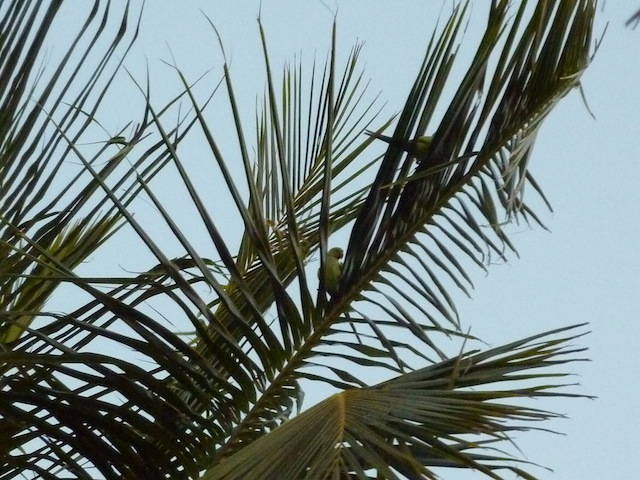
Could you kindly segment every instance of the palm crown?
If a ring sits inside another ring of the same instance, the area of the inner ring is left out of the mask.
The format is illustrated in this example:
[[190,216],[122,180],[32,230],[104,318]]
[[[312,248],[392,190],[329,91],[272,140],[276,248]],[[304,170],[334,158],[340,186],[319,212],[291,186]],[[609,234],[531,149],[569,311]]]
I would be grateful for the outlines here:
[[[83,67],[66,56],[59,70],[32,92],[24,81],[0,84],[5,104],[1,126],[3,170],[2,227],[3,394],[0,404],[4,464],[0,479],[19,474],[86,478],[97,469],[105,478],[400,478],[433,478],[433,467],[471,468],[497,479],[500,468],[531,476],[494,449],[513,428],[554,415],[503,400],[569,394],[555,389],[548,379],[565,373],[538,369],[578,359],[566,342],[579,334],[564,328],[500,347],[446,355],[445,340],[472,341],[461,329],[451,287],[466,291],[471,281],[465,265],[470,262],[485,268],[487,256],[514,248],[498,215],[538,222],[522,195],[527,183],[539,189],[527,167],[538,126],[556,103],[575,86],[587,65],[595,2],[562,0],[552,9],[543,1],[530,12],[522,5],[512,16],[508,1],[491,1],[485,32],[461,81],[450,74],[468,3],[458,7],[429,44],[425,59],[391,136],[363,132],[375,122],[377,133],[391,126],[391,119],[378,121],[362,90],[357,65],[360,48],[354,48],[340,79],[334,43],[324,72],[305,81],[301,65],[287,69],[278,92],[261,25],[268,90],[257,116],[255,162],[243,130],[231,75],[225,62],[223,79],[239,146],[233,157],[223,153],[207,121],[206,105],[178,70],[185,90],[161,109],[154,106],[145,87],[146,107],[128,140],[119,133],[90,155],[79,140],[96,125],[100,103],[111,82],[94,77],[84,88],[99,98],[91,105],[88,94],[68,103],[54,86],[78,86],[75,72]],[[0,78],[37,79],[37,69],[18,31],[42,31],[28,45],[38,52],[57,16],[57,1],[30,17],[26,5],[0,11],[5,22],[14,23],[0,48]],[[197,188],[179,146],[194,128],[201,130],[208,164],[221,175],[233,211],[245,227],[238,246],[228,239],[208,204],[210,191]],[[78,274],[76,266],[127,231],[154,261],[143,271],[122,278]],[[182,216],[173,216],[154,178],[171,167],[207,240],[206,249],[195,242]],[[171,255],[134,211],[134,200],[144,195],[155,208],[182,253]],[[102,58],[104,65],[126,52],[136,35],[124,10],[117,37]],[[324,382],[337,393],[302,413],[303,382]],[[63,313],[46,310],[46,303],[64,287],[82,301]],[[319,278],[332,298],[326,299],[307,263],[316,251],[326,275]],[[372,159],[368,147],[377,138],[391,144],[382,159]],[[350,229],[346,247],[327,249],[334,233]],[[71,182],[58,174],[70,160],[83,169]],[[365,380],[370,369],[386,372],[388,380],[372,385]],[[178,99],[189,100],[192,114],[185,118],[177,112]],[[445,101],[443,85],[456,82],[455,95]],[[114,14],[108,9],[91,12],[106,21]],[[434,118],[435,105],[445,106],[442,118]],[[36,108],[24,99],[39,94]],[[518,383],[513,389],[500,386],[507,381]],[[232,168],[241,163],[243,176]]]

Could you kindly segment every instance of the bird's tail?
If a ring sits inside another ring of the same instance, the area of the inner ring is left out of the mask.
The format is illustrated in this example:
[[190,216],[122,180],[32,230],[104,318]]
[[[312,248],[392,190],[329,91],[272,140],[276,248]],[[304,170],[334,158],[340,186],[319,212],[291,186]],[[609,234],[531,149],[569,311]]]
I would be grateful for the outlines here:
[[377,132],[373,132],[370,130],[366,130],[365,133],[371,137],[376,138],[391,145],[394,145],[401,148],[404,143],[403,141],[396,138],[390,137],[387,135],[381,135],[383,134]]
[[391,144],[398,143],[400,142],[396,140],[392,137],[375,132],[367,130],[366,129],[365,133],[370,136],[384,141]]

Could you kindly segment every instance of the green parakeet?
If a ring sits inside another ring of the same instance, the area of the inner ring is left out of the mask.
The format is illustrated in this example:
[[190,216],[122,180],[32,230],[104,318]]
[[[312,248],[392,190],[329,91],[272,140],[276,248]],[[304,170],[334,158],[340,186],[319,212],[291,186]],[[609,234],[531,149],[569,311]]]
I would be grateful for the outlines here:
[[433,138],[429,136],[421,136],[407,142],[374,132],[366,131],[368,135],[381,140],[385,142],[399,147],[413,157],[419,160],[425,157],[429,150]]
[[[342,266],[340,260],[343,256],[343,248],[335,247],[328,250],[325,265],[325,273],[324,278],[325,288],[328,293],[333,296],[338,290],[338,289]],[[320,271],[319,269],[318,274],[320,279]]]

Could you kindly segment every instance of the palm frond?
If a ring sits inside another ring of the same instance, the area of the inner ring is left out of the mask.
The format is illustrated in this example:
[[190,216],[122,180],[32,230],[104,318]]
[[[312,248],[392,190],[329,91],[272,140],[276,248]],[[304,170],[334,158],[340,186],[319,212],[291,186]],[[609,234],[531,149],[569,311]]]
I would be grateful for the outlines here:
[[[203,476],[208,479],[339,478],[438,478],[432,467],[470,467],[492,478],[500,479],[499,470],[510,470],[525,478],[535,478],[521,467],[510,465],[519,459],[498,449],[498,442],[509,442],[511,432],[536,429],[535,424],[560,415],[522,405],[521,400],[542,397],[570,397],[581,396],[564,391],[566,385],[556,383],[568,375],[556,369],[584,359],[577,356],[585,350],[571,345],[582,334],[570,334],[570,327],[531,337],[483,352],[470,352],[370,387],[346,390],[323,401],[222,462]],[[504,390],[494,388],[505,383]],[[379,476],[370,476],[373,469]]]
[[[272,177],[268,182],[282,182],[268,173],[254,171],[247,157],[245,163],[253,194],[247,207],[203,116],[206,103],[200,106],[183,76],[186,97],[191,100],[193,116],[181,130],[165,128],[164,116],[173,102],[159,112],[148,103],[145,119],[132,142],[108,142],[114,148],[123,148],[105,166],[114,169],[153,128],[161,140],[143,153],[123,179],[132,177],[136,183],[109,183],[107,173],[94,167],[94,159],[86,158],[61,125],[58,130],[91,178],[91,191],[103,191],[103,203],[135,232],[160,263],[132,279],[75,277],[69,265],[54,261],[56,279],[89,294],[88,303],[65,315],[45,311],[28,313],[46,325],[36,330],[25,326],[26,337],[13,343],[2,359],[4,381],[10,384],[33,384],[34,389],[20,398],[30,413],[15,407],[18,397],[8,394],[2,415],[13,420],[6,424],[6,447],[13,452],[4,472],[38,471],[44,458],[58,471],[97,467],[104,475],[143,478],[151,471],[176,477],[193,476],[235,426],[303,338],[311,328],[310,320],[294,322],[298,310],[285,288],[305,265],[292,261],[291,250],[296,247],[300,259],[306,258],[317,239],[317,215],[307,200],[320,194],[326,183],[318,169],[327,154],[319,151],[314,165],[304,170],[301,181],[292,184],[286,209],[281,199],[269,200],[270,206],[263,210],[266,187],[259,179]],[[201,127],[216,163],[226,177],[237,211],[244,220],[247,233],[239,258],[235,259],[188,174],[175,145],[195,123]],[[175,167],[221,259],[204,259],[159,198],[149,181],[165,166]],[[139,192],[145,193],[187,254],[171,260],[132,214],[129,206]],[[154,306],[169,301],[178,309],[179,324],[190,323],[200,340],[196,346],[190,345],[166,328],[165,319]],[[281,222],[293,208],[307,240],[292,245],[289,238],[279,236]],[[346,119],[341,112],[359,101],[351,92],[355,57],[345,72],[344,97],[337,109],[337,129]],[[84,424],[100,425],[100,433],[92,433],[90,442],[70,442],[66,430],[88,435],[70,414],[81,402]],[[296,381],[272,404],[289,412],[272,420],[269,429],[281,423],[293,410],[290,395],[302,397]],[[280,316],[289,320],[280,324],[283,341],[263,315],[275,298]],[[148,368],[141,368],[139,359],[128,362],[115,353],[125,347],[148,361]],[[283,170],[282,178],[290,178],[294,157],[270,165]],[[338,176],[357,156],[345,152],[335,171]],[[302,113],[285,104],[284,110],[295,117],[299,136],[302,132]],[[38,439],[45,445],[34,455],[19,448]],[[360,196],[347,193],[342,209],[355,212],[354,204]],[[228,70],[224,80],[233,106],[234,98]],[[324,106],[322,98],[308,106],[321,113]],[[204,284],[216,295],[213,300],[198,289]],[[178,457],[164,453],[180,445]],[[319,136],[326,127],[326,120],[319,120]],[[317,143],[310,138],[307,150],[316,148]],[[241,150],[247,151],[238,126]],[[29,245],[38,246],[37,238],[28,238]],[[302,98],[302,83],[294,94]],[[175,433],[166,437],[158,433],[164,430]],[[150,463],[144,460],[148,455],[158,459]],[[165,148],[152,158],[160,144]],[[219,266],[215,272],[208,267],[213,263]],[[187,279],[186,269],[196,273]],[[139,88],[148,100],[148,91]],[[111,457],[107,466],[102,459]]]
[[[469,281],[461,263],[453,259],[465,254],[484,267],[491,252],[503,258],[505,249],[515,249],[499,223],[499,205],[507,216],[527,219],[530,211],[522,199],[525,179],[530,178],[526,167],[537,129],[551,107],[576,85],[587,64],[594,7],[592,2],[566,2],[552,6],[541,2],[526,21],[524,5],[509,22],[507,1],[493,3],[479,48],[434,133],[430,153],[418,164],[416,171],[448,164],[434,176],[421,178],[393,188],[386,187],[400,176],[408,174],[413,158],[400,163],[402,151],[391,145],[355,221],[338,294],[319,314],[313,324],[314,328],[243,421],[227,445],[232,445],[242,437],[242,445],[262,435],[261,425],[268,412],[273,411],[287,389],[300,376],[329,383],[339,388],[359,388],[367,383],[348,364],[411,370],[408,352],[419,351],[422,358],[432,361],[425,348],[444,360],[446,356],[435,341],[436,333],[452,333],[439,322],[444,319],[462,336],[451,295],[438,279],[448,275],[456,285]],[[458,8],[440,36],[434,38],[404,112],[400,116],[394,137],[404,139],[424,134],[446,83],[451,83],[448,73],[455,58],[456,34],[464,25],[464,8]],[[372,360],[364,351],[384,352],[384,360]],[[234,451],[234,446],[224,447],[219,453],[220,458]],[[398,332],[411,333],[411,340],[401,339]],[[362,326],[354,335],[347,326]],[[420,261],[425,251],[432,262]],[[540,25],[552,25],[541,35]],[[412,256],[414,261],[405,261],[405,252]],[[484,84],[491,81],[486,95]],[[360,352],[352,346],[362,344]],[[480,219],[490,222],[485,228]],[[349,357],[345,350],[357,355]],[[481,141],[480,132],[487,132]]]
[[[366,303],[383,303],[407,322],[407,311],[395,300],[407,295],[430,309],[429,313],[421,312],[425,327],[440,327],[442,320],[459,329],[459,320],[447,285],[470,286],[470,277],[460,259],[464,258],[485,267],[493,255],[504,260],[507,251],[516,249],[502,226],[512,218],[528,220],[537,218],[521,197],[530,178],[528,163],[539,126],[554,105],[578,84],[580,76],[588,64],[594,7],[592,3],[567,1],[552,5],[540,1],[527,21],[525,4],[518,9],[510,23],[506,23],[509,2],[495,2],[489,16],[485,34],[475,56],[435,130],[429,154],[415,167],[416,177],[405,183],[397,183],[409,174],[410,157],[399,169],[402,152],[393,146],[389,148],[373,185],[352,230],[341,283],[345,297],[343,303],[362,310]],[[394,137],[405,138],[423,135],[433,121],[432,113],[443,94],[443,85],[453,82],[447,73],[454,58],[455,33],[461,29],[464,11],[461,7],[452,17],[441,38],[433,43],[399,121]],[[352,297],[350,293],[367,291],[376,292],[381,299]],[[551,25],[542,36],[540,25]],[[427,176],[418,176],[427,169],[435,173]],[[326,326],[335,324],[331,318]]]
[[[77,266],[112,234],[119,219],[112,211],[100,212],[104,202],[91,204],[98,185],[89,177],[77,172],[73,150],[67,144],[76,141],[95,123],[92,116],[99,106],[118,68],[118,63],[112,71],[113,55],[119,54],[118,46],[123,42],[125,55],[136,35],[136,25],[130,39],[126,37],[129,18],[127,11],[120,19],[120,31],[105,53],[99,53],[96,44],[102,32],[99,28],[93,32],[94,20],[105,21],[114,15],[108,7],[101,10],[96,3],[69,48],[52,73],[46,74],[46,66],[37,69],[37,62],[44,60],[39,54],[60,8],[60,1],[38,3],[14,2],[3,4],[0,14],[4,26],[0,52],[0,97],[2,104],[0,123],[0,220],[2,263],[0,270],[2,274],[0,311],[28,312],[26,316],[4,315],[5,322],[0,328],[4,344],[16,340],[61,282],[52,278],[60,273],[52,264],[61,263],[71,269]],[[79,79],[82,66],[88,55],[103,55],[89,79]],[[100,171],[105,179],[112,174],[125,155],[117,154]],[[66,177],[67,184],[52,183],[52,177]],[[72,100],[68,99],[70,91],[77,92]],[[83,49],[78,46],[84,42],[89,45]],[[99,154],[108,149],[106,144]],[[43,251],[50,257],[46,261]]]
[[[0,342],[6,344],[10,343],[19,338],[25,329],[42,309],[47,301],[61,282],[60,277],[66,277],[66,269],[72,270],[76,267],[101,245],[114,232],[118,217],[102,217],[94,224],[87,224],[85,219],[63,230],[54,237],[50,245],[30,244],[32,240],[22,240],[27,250],[20,248],[15,243],[2,242],[3,249],[6,253],[0,266],[0,275],[5,281],[2,286],[2,294],[0,300],[0,307],[5,312],[0,330]],[[21,232],[17,231],[14,236],[20,240]],[[62,265],[66,268],[61,272],[57,266]],[[37,250],[42,250],[36,257],[32,257]],[[12,312],[16,312],[18,318],[12,318]],[[31,312],[25,316],[22,312]]]

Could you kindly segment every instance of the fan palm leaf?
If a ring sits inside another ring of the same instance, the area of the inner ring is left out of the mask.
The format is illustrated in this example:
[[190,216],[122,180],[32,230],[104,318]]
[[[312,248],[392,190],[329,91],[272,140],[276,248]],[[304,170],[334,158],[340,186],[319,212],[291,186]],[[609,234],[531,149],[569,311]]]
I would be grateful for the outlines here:
[[[550,391],[548,384],[500,390],[481,388],[487,385],[549,379],[548,375],[528,371],[575,360],[566,358],[584,350],[570,347],[568,343],[577,337],[550,338],[546,335],[564,334],[570,329],[560,329],[543,336],[539,335],[483,352],[471,352],[363,389],[348,389],[321,402],[211,469],[204,478],[213,479],[251,478],[260,479],[278,478],[284,471],[289,478],[369,478],[367,470],[374,468],[386,478],[437,478],[427,467],[472,467],[492,478],[500,478],[494,471],[511,470],[527,478],[533,478],[517,467],[504,463],[514,458],[495,450],[493,455],[486,452],[492,444],[504,440],[512,430],[532,428],[520,422],[545,420],[557,416],[549,412],[504,402],[521,397],[562,396],[556,391]],[[477,437],[473,443],[460,437],[471,432]]]

